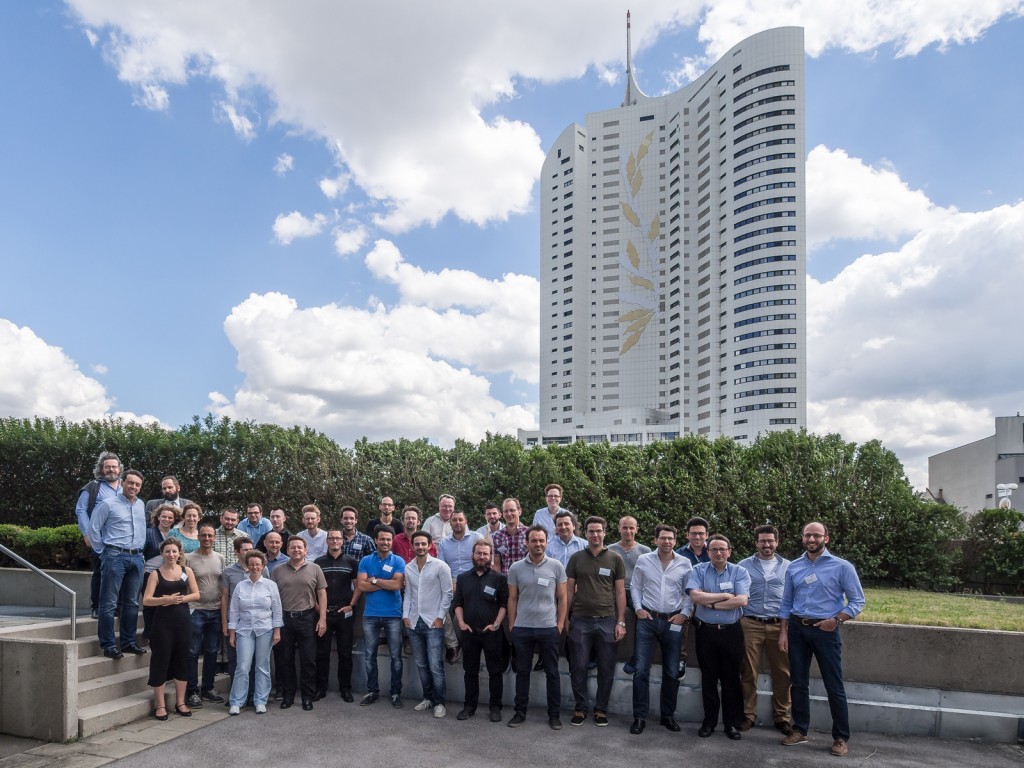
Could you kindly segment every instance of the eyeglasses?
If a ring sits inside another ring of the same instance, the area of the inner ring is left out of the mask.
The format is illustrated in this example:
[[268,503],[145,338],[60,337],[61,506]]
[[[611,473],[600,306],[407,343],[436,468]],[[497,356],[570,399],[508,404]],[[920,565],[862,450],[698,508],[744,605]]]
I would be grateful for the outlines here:
[[712,553],[721,553],[730,552],[729,548],[724,547],[720,547],[710,548],[709,546],[708,551]]

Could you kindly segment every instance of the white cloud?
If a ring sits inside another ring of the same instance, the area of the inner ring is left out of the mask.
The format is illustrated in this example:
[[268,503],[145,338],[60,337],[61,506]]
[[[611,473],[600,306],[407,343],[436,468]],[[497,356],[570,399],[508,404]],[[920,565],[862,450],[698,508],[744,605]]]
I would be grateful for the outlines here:
[[5,373],[0,379],[0,415],[23,418],[36,416],[47,417],[62,416],[71,420],[103,418],[113,403],[102,384],[82,373],[78,366],[61,348],[49,345],[28,327],[20,327],[4,319],[0,319],[0,365]]
[[254,122],[240,112],[236,106],[228,102],[221,102],[218,106],[220,113],[227,119],[235,133],[240,138],[246,141],[252,140],[256,136],[256,131]]
[[343,196],[349,185],[351,180],[349,176],[345,174],[341,174],[333,178],[324,178],[320,180],[319,186],[323,194],[329,199],[333,200]]
[[[536,423],[535,407],[508,405],[492,396],[486,374],[503,373],[535,383],[538,375],[538,286],[535,279],[511,274],[493,282],[459,270],[434,275],[407,264],[390,241],[379,241],[365,260],[373,275],[396,283],[403,300],[392,309],[379,304],[368,309],[331,305],[301,309],[293,299],[280,293],[254,294],[235,308],[225,322],[225,331],[238,353],[238,366],[246,379],[231,399],[219,392],[210,393],[210,409],[217,414],[289,424],[309,424],[347,443],[364,436],[374,439],[428,436],[449,444],[457,438],[479,439],[487,431],[508,433]],[[416,280],[428,283],[429,289],[413,290]]]
[[926,485],[926,457],[990,433],[993,416],[1017,412],[1024,397],[1019,354],[1019,305],[1014,287],[1024,282],[1024,202],[977,213],[953,212],[932,220],[897,251],[860,257],[829,282],[808,279],[809,427],[815,431],[839,431],[848,439],[860,440],[878,437],[903,458],[917,488]]
[[362,248],[366,241],[368,236],[367,228],[357,224],[349,229],[336,228],[333,232],[335,251],[342,256],[357,252]]
[[93,372],[99,375],[103,375],[108,374],[109,370],[108,366],[101,364],[94,364],[92,367]]
[[912,235],[955,210],[936,207],[921,190],[911,190],[894,170],[874,168],[857,158],[851,158],[843,149],[831,150],[819,144],[809,152],[806,165],[808,249],[813,250],[834,239],[886,239],[894,242],[899,236]]
[[283,176],[293,169],[294,165],[294,157],[286,153],[283,153],[277,157],[273,170],[276,175]]
[[294,211],[288,214],[282,214],[277,217],[273,226],[273,230],[276,240],[283,245],[288,245],[295,239],[315,236],[321,232],[329,222],[328,217],[321,213],[315,214],[312,219],[306,217],[298,211]]

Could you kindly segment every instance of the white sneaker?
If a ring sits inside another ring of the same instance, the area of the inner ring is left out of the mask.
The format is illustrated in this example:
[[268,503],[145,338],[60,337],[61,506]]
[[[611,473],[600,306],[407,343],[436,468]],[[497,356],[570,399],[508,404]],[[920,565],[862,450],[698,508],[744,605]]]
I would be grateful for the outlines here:
[[257,704],[255,707],[255,714],[264,714],[267,712],[267,708],[265,704]]
[[414,707],[414,711],[424,711],[429,709],[433,706],[429,699],[425,699],[420,702]]
[[230,706],[228,714],[233,716],[235,715],[239,715],[240,713],[240,707],[238,706]]
[[442,704],[437,704],[433,709],[433,716],[436,718],[444,718],[446,715],[446,707]]

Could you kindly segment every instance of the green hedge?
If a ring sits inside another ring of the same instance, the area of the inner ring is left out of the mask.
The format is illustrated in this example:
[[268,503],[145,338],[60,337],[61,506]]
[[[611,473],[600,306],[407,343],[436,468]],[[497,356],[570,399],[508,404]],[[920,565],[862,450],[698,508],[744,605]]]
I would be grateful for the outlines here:
[[[75,525],[67,525],[54,528],[48,527],[34,529],[23,526],[0,524],[0,544],[41,568],[46,569],[84,570],[92,568],[90,553]],[[0,565],[7,566],[20,566],[12,560],[0,554]]]

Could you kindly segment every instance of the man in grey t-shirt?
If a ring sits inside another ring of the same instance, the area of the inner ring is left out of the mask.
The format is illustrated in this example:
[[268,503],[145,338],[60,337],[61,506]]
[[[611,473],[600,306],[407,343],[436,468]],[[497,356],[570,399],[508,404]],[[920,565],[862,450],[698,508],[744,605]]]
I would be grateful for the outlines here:
[[623,668],[624,673],[631,675],[636,672],[636,658],[634,650],[636,622],[636,618],[629,588],[636,563],[640,556],[652,552],[651,548],[635,541],[639,532],[637,519],[631,516],[623,516],[619,522],[618,529],[620,536],[620,541],[610,545],[609,550],[614,551],[622,557],[626,567],[626,574],[625,578],[627,607],[626,613],[627,635],[624,644],[630,648],[630,657]]
[[533,525],[527,532],[527,557],[512,564],[508,572],[508,617],[512,642],[516,652],[516,691],[514,701],[515,712],[508,727],[517,727],[524,722],[529,698],[533,654],[535,650],[539,653],[547,680],[547,709],[550,727],[558,731],[562,726],[559,714],[561,696],[558,666],[558,648],[567,613],[567,593],[565,569],[559,561],[546,555],[547,531],[542,525]]

